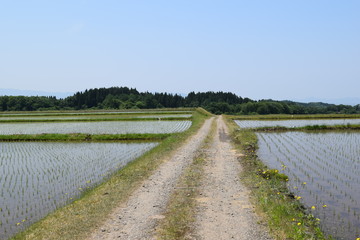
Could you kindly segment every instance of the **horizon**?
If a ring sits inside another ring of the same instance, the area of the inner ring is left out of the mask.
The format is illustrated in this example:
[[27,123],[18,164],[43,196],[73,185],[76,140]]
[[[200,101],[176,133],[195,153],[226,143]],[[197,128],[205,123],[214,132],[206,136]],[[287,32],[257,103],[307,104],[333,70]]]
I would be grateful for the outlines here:
[[[0,89],[0,97],[3,96],[44,96],[48,97],[50,96],[54,96],[58,99],[63,99],[67,97],[72,96],[78,92],[83,92],[91,89],[85,89],[73,92],[54,92],[38,91],[18,89]],[[354,98],[332,99],[318,99],[314,98],[310,99],[268,99],[264,98],[258,99],[249,99],[257,101],[262,100],[287,101],[303,103],[318,103],[316,102],[322,103],[340,105],[349,105],[354,106],[360,104],[360,98]],[[160,93],[177,94],[186,97],[191,91],[187,93],[183,93],[161,92],[156,91],[150,93]],[[230,91],[229,92],[246,99],[246,96],[237,95],[237,94]],[[147,92],[145,91],[140,91],[136,88],[134,88],[140,92]],[[118,86],[121,87],[127,87],[125,86]]]
[[355,0],[343,2],[325,0],[292,2],[282,0],[249,2],[229,1],[170,1],[157,0],[149,2],[117,1],[111,0],[104,3],[91,0],[82,0],[54,2],[38,0],[29,2],[5,1],[0,10],[0,29],[3,36],[0,40],[0,77],[3,89],[21,89],[48,92],[75,92],[79,89],[119,86],[128,86],[142,91],[179,93],[217,91],[230,92],[253,99],[334,99],[359,98],[360,78],[360,14],[360,2]]

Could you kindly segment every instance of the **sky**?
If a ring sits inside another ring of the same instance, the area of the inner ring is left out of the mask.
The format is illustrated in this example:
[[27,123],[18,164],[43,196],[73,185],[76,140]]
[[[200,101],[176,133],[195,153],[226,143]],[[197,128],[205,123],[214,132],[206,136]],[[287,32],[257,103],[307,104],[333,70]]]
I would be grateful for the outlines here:
[[240,96],[255,99],[292,100],[311,99],[333,99],[360,98],[360,0],[337,1],[331,0],[250,0],[171,0],[56,0],[0,0],[0,88],[43,91],[48,92],[75,92],[93,88],[119,86],[135,88],[140,91],[177,93],[186,94],[192,91],[230,91]]

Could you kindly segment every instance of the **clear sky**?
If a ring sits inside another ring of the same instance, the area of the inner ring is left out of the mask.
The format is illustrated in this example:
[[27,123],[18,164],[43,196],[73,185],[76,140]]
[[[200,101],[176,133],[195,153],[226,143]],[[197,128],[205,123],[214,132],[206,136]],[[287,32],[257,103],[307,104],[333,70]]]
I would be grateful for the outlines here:
[[258,99],[294,100],[311,98],[326,99],[360,97],[360,0],[282,0],[220,0],[216,1],[208,0],[64,0],[0,0],[0,89],[20,89],[59,92],[74,92],[97,87],[125,86],[136,88],[140,91],[182,93],[186,94],[192,91],[231,91],[243,97]]

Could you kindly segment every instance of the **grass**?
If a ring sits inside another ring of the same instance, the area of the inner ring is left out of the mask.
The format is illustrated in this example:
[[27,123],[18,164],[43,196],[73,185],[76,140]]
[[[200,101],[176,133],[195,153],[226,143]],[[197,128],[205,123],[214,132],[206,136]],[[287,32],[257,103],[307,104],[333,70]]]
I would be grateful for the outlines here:
[[92,134],[84,134],[77,133],[73,134],[37,134],[29,135],[25,134],[17,135],[0,135],[0,141],[41,141],[157,141],[162,140],[172,135],[173,134]]
[[206,155],[202,149],[209,147],[209,144],[213,138],[216,128],[216,122],[213,120],[210,133],[206,138],[200,149],[196,154],[196,156],[193,161],[182,174],[175,190],[172,194],[169,201],[165,215],[165,217],[161,222],[158,231],[160,239],[185,239],[192,232],[195,220],[195,209],[197,204],[195,199],[199,194],[198,186],[200,186],[200,182],[203,176],[203,168],[206,161]]
[[101,224],[112,211],[116,207],[121,203],[126,201],[130,195],[142,181],[149,177],[156,168],[164,161],[165,157],[170,155],[180,146],[185,142],[188,137],[195,133],[210,114],[200,108],[193,115],[193,124],[187,131],[180,133],[174,134],[164,139],[162,143],[136,160],[130,163],[122,169],[114,174],[110,179],[97,187],[84,193],[80,198],[68,205],[57,210],[38,222],[31,226],[25,231],[16,235],[11,239],[83,239],[91,234],[91,230],[101,225]]
[[234,120],[288,120],[293,119],[291,120],[298,119],[334,119],[355,118],[360,118],[360,114],[298,114],[294,115],[288,114],[271,114],[267,115],[255,115],[227,116],[227,117]]
[[296,240],[311,239],[327,239],[319,228],[319,222],[310,214],[307,211],[294,195],[287,189],[287,176],[274,169],[268,169],[258,158],[256,154],[257,147],[257,139],[256,135],[252,130],[246,129],[240,129],[231,119],[227,119],[227,123],[234,143],[237,149],[245,155],[240,160],[244,170],[241,174],[241,178],[251,191],[251,198],[254,203],[257,212],[267,221],[272,235],[277,239],[292,239]]
[[262,132],[274,132],[295,131],[309,131],[307,132],[316,131],[334,131],[355,130],[360,130],[360,125],[356,124],[349,124],[345,125],[312,125],[300,127],[287,127],[277,126],[269,127],[249,128],[249,130],[250,130]]

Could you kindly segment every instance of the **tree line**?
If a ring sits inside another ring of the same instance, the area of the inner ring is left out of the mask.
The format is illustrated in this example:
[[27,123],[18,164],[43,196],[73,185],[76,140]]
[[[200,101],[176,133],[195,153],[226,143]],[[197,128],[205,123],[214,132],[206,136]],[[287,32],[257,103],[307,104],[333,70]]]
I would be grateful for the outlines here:
[[243,98],[231,92],[191,92],[186,96],[182,96],[177,94],[163,93],[140,92],[133,88],[121,87],[112,87],[110,88],[95,88],[76,93],[72,96],[62,99],[58,99],[53,96],[0,96],[0,111],[31,111],[54,110],[78,110],[101,109],[142,109],[165,108],[194,107],[202,107],[215,114],[314,114],[338,113],[347,114],[360,113],[360,105],[353,106],[347,105],[339,105],[323,103],[301,103],[289,101],[261,100],[257,101],[247,98]]

